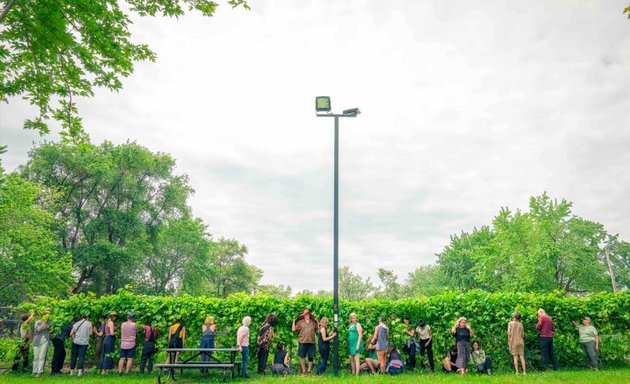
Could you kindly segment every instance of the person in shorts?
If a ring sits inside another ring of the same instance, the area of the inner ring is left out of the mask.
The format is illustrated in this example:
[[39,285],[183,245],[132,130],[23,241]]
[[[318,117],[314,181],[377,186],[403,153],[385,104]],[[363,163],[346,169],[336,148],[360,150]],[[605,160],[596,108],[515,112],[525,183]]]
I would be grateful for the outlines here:
[[138,332],[138,328],[135,322],[135,314],[131,311],[128,315],[127,321],[121,325],[121,344],[120,357],[118,367],[118,374],[122,376],[122,371],[125,364],[125,359],[127,360],[125,373],[127,374],[130,372],[136,352],[136,336]]
[[[316,342],[315,332],[317,329],[317,323],[313,318],[311,312],[306,308],[299,316],[299,320],[297,324],[294,318],[292,325],[292,331],[294,332],[298,331],[298,341],[299,345],[298,350],[298,354],[300,361],[301,370],[302,374],[308,373],[309,375],[312,371],[312,368],[315,355],[315,340]],[[308,369],[306,369],[305,360],[308,356]]]
[[380,368],[380,373],[385,373],[387,365],[387,355],[389,347],[389,330],[385,323],[385,319],[382,315],[379,319],[379,324],[375,327],[373,335],[370,343],[376,345],[377,356]]

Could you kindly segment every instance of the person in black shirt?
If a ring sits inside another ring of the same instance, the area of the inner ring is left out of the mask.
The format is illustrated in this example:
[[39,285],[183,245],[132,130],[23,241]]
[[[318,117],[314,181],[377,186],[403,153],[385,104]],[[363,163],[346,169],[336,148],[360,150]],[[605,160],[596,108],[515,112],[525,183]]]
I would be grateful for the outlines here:
[[274,355],[273,363],[271,367],[272,373],[277,374],[281,374],[286,375],[294,372],[289,366],[290,361],[290,357],[286,351],[284,351],[284,347],[282,343],[277,344],[277,351]]
[[74,324],[79,318],[74,318],[71,322],[62,327],[60,331],[52,339],[54,350],[53,356],[51,364],[51,374],[60,374],[63,367],[66,355],[66,350],[65,341],[69,338],[72,328]]
[[471,349],[470,338],[475,334],[468,323],[466,318],[460,317],[455,324],[451,331],[456,340],[457,352],[457,357],[456,364],[458,368],[458,372],[463,375],[468,372],[468,361],[470,357]]
[[328,360],[330,352],[330,340],[337,336],[334,331],[329,334],[327,332],[327,326],[329,321],[327,317],[323,317],[319,322],[318,343],[318,347],[320,355],[322,359],[321,364],[317,368],[316,375],[321,375],[326,371],[327,367]]
[[457,346],[454,344],[452,344],[449,349],[445,358],[443,362],[443,371],[450,373],[458,370],[456,363],[458,355],[457,350]]

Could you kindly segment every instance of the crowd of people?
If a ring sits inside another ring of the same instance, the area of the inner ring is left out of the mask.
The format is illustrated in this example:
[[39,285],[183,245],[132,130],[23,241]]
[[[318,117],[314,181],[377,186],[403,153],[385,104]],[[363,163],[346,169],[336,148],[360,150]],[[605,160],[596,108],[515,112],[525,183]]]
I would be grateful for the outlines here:
[[[83,376],[87,350],[94,336],[94,368],[103,375],[115,369],[121,375],[131,371],[138,347],[138,340],[142,342],[139,373],[152,372],[157,340],[160,335],[157,328],[151,324],[137,325],[134,312],[127,313],[126,321],[118,324],[118,313],[114,311],[92,323],[85,314],[51,333],[50,311],[44,311],[36,317],[34,313],[23,316],[20,329],[21,344],[13,366],[14,371],[28,369],[30,347],[33,353],[32,372],[37,377],[44,372],[49,346],[53,348],[51,374],[61,374],[66,356],[66,340],[71,339],[69,374]],[[402,353],[396,344],[390,341],[391,331],[385,317],[379,317],[377,326],[371,331],[363,328],[355,312],[349,315],[347,334],[347,352],[351,373],[356,376],[363,372],[397,374],[416,369],[418,361],[421,368],[435,372],[433,348],[433,329],[421,318],[414,326],[408,317],[403,318],[404,329]],[[327,316],[317,320],[307,308],[291,323],[291,331],[297,333],[299,367],[301,374],[325,374],[330,354],[330,342],[339,336],[331,327]],[[461,316],[449,330],[454,340],[442,361],[442,371],[468,374],[469,366],[478,373],[492,374],[492,360],[481,347],[480,342],[467,319]],[[256,334],[257,374],[265,374],[268,367],[270,351],[275,348],[270,369],[273,374],[285,375],[293,373],[290,350],[282,343],[274,344],[274,333],[279,317],[271,313],[266,316]],[[515,374],[526,374],[525,347],[525,329],[521,321],[521,312],[516,312],[507,326],[507,347],[512,356]],[[554,323],[543,309],[539,309],[536,327],[539,333],[542,369],[547,369],[549,363],[555,371],[558,363],[553,351]],[[598,369],[599,336],[589,317],[585,316],[580,324],[575,324],[588,366],[594,369]],[[250,335],[251,317],[245,316],[236,333],[236,345],[241,355],[241,376],[247,378],[250,353]],[[182,317],[168,328],[167,343],[169,348],[184,348],[186,344],[186,325]],[[199,348],[214,349],[217,329],[213,316],[207,316],[201,325],[201,338],[198,342]],[[211,353],[205,351],[199,356],[202,362],[210,361]],[[120,337],[120,348],[116,354],[116,337]],[[315,367],[315,356],[319,353],[319,364]],[[115,367],[114,356],[118,356],[118,363]],[[174,362],[180,357],[175,353]]]

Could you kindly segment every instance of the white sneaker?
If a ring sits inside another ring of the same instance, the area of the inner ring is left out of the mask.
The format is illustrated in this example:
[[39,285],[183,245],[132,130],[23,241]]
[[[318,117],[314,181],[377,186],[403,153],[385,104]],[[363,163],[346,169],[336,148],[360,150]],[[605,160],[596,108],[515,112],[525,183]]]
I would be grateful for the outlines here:
[[82,376],[83,372],[83,370],[81,369],[78,370],[78,375],[76,376]]
[[74,369],[70,370],[70,375],[69,373],[70,376],[74,376],[74,370],[72,370]]

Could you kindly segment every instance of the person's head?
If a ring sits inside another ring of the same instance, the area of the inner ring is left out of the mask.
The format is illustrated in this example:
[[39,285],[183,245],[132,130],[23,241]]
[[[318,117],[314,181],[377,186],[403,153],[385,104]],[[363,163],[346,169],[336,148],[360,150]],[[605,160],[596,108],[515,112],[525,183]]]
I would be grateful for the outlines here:
[[115,311],[111,311],[109,315],[110,320],[114,321],[118,317],[118,313]]
[[30,315],[28,314],[23,315],[21,317],[21,321],[23,322],[29,319]]
[[88,316],[86,313],[84,313],[81,315],[81,319],[83,320],[87,320]]
[[304,310],[299,316],[300,319],[303,319],[309,321],[312,317],[312,315],[309,309],[304,309]]
[[320,327],[324,327],[324,328],[328,325],[329,319],[326,317],[322,317],[319,323],[320,325]]
[[522,313],[518,311],[514,313],[513,317],[515,320],[520,321],[522,315],[520,314]]
[[385,318],[382,316],[380,316],[378,320],[380,324],[381,323],[384,324],[385,322]]
[[180,317],[176,318],[175,324],[181,324],[183,327],[183,317]]
[[103,322],[104,324],[108,316],[106,315],[102,315],[100,316],[99,317],[99,323],[103,324]]
[[546,313],[544,309],[540,308],[539,308],[537,312],[538,316],[541,317],[545,315],[546,315]]
[[357,314],[353,312],[352,312],[349,317],[349,322],[353,324],[357,322]]
[[278,317],[274,314],[273,313],[269,313],[266,317],[264,321],[264,322],[273,326],[278,322]]
[[249,316],[245,316],[242,321],[242,325],[248,327],[251,323],[251,317]]
[[449,349],[452,354],[456,354],[457,352],[457,348],[456,344],[452,344]]
[[136,317],[135,313],[133,312],[129,312],[127,318],[128,321],[133,322],[135,321]]
[[590,317],[586,316],[584,316],[582,320],[582,321],[584,325],[585,326],[589,326],[591,325],[591,321]]
[[460,317],[456,322],[455,326],[459,328],[465,328],[467,324],[467,319],[464,317]]
[[214,320],[212,316],[207,316],[204,321],[204,325],[207,326],[215,325],[214,324]]
[[474,351],[480,350],[479,349],[479,345],[478,341],[474,341],[472,345]]
[[278,343],[277,345],[277,349],[278,351],[282,351],[284,348],[284,347],[283,343]]
[[408,317],[406,316],[405,315],[402,319],[402,322],[407,325],[410,323],[408,322],[410,322]]
[[426,323],[424,319],[420,319],[418,323],[418,325],[420,328],[424,328],[426,325]]
[[390,344],[389,353],[391,354],[393,352],[398,352],[396,343],[392,343]]

